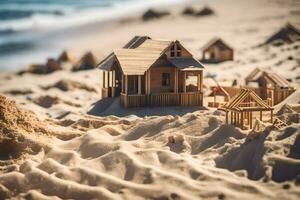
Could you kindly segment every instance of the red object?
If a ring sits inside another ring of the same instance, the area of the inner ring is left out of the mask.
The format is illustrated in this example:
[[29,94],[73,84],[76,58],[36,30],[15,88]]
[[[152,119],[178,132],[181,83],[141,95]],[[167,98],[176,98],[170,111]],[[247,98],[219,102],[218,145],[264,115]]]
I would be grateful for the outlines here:
[[220,86],[215,86],[217,87],[213,87],[213,91],[215,92],[219,92],[222,91]]

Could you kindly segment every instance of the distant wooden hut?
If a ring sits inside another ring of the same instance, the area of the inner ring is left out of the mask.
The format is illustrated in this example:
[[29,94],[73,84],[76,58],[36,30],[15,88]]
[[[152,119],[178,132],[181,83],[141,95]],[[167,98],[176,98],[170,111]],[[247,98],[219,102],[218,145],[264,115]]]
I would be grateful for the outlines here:
[[214,38],[202,48],[202,61],[205,62],[216,63],[225,61],[229,61],[234,59],[234,51],[232,47],[231,47],[221,39],[219,38]]
[[300,41],[300,30],[296,28],[296,27],[289,23],[287,23],[287,24],[269,38],[267,39],[266,44],[277,42],[292,43],[296,41]]
[[295,91],[295,88],[292,86],[290,84],[286,79],[276,73],[258,68],[257,68],[249,74],[245,79],[245,80],[247,87],[251,87],[258,88],[257,92],[260,97],[264,99],[270,98],[274,100],[273,101],[274,105],[279,103]]
[[[253,125],[253,118],[258,118],[262,121],[266,121],[272,123],[273,123],[273,109],[271,106],[269,101],[265,101],[260,98],[255,92],[249,89],[241,89],[239,93],[238,93],[228,102],[225,105],[217,109],[224,111],[226,114],[226,123],[235,125],[243,129],[248,129],[248,128],[252,129]],[[267,119],[263,119],[263,112],[269,114]]]
[[44,67],[45,73],[51,73],[55,71],[60,70],[62,69],[61,64],[59,62],[52,58],[48,58],[46,63]]
[[63,51],[58,57],[57,61],[60,62],[67,62],[72,63],[74,62],[74,58],[71,54],[71,53],[67,51]]
[[83,56],[78,62],[78,63],[75,64],[72,70],[74,71],[85,70],[93,69],[95,68],[97,64],[97,60],[93,53],[89,51],[85,54]]
[[103,81],[102,98],[108,97],[121,96],[121,104],[126,107],[157,106],[188,106],[197,105],[202,106],[203,102],[202,85],[203,81],[203,65],[195,59],[189,51],[177,40],[168,41],[162,40],[154,40],[146,36],[136,36],[121,49],[116,50],[112,53],[98,65],[99,69],[103,70]]

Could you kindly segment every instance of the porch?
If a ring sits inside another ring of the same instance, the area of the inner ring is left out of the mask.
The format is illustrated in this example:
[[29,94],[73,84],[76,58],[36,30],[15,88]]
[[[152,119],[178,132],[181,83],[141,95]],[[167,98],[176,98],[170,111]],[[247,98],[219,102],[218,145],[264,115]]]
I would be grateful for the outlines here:
[[159,93],[147,95],[127,95],[123,93],[121,93],[121,105],[125,107],[141,107],[148,106],[152,107],[167,106],[202,106],[202,103],[203,95],[201,91],[196,91],[198,92],[175,93]]

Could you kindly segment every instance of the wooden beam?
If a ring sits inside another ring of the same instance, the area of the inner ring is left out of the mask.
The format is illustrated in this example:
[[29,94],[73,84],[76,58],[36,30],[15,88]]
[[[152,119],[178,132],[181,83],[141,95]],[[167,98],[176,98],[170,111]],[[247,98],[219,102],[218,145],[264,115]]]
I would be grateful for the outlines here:
[[226,124],[228,124],[228,112],[226,110]]
[[271,110],[271,123],[273,123],[273,110]]
[[123,73],[122,76],[122,85],[121,89],[122,93],[126,92],[124,90],[125,86],[124,88],[125,82],[124,84],[125,79]]
[[252,112],[249,112],[250,116],[250,120],[249,118],[250,124],[250,129],[252,129]]
[[107,76],[107,83],[108,81],[107,87],[110,87],[110,71],[108,71]]
[[241,112],[241,118],[240,125],[243,130],[244,122],[244,114],[245,113]]
[[174,75],[175,73],[174,78],[174,92],[177,93],[178,93],[178,70],[175,66],[175,70]]
[[115,87],[116,83],[115,85],[116,82],[115,75],[115,70],[113,70],[112,73],[112,87]]
[[184,73],[183,84],[183,92],[186,93],[186,73],[184,70],[183,75]]
[[102,84],[102,88],[105,88],[105,81],[106,83],[105,78],[105,74],[106,76],[105,71],[103,71],[102,77],[103,75],[102,80],[103,80]]
[[260,121],[262,121],[262,111],[260,111]]
[[128,75],[125,75],[125,94],[128,95]]
[[198,73],[197,76],[197,81],[198,91],[201,91],[201,74]]
[[138,75],[138,94],[141,95],[141,86],[142,88],[141,81],[141,75]]

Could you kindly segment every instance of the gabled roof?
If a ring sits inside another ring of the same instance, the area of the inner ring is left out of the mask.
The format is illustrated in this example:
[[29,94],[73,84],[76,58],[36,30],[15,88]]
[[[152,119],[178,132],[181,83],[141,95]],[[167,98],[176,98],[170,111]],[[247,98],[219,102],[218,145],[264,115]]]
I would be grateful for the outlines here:
[[216,38],[218,37],[211,39],[206,45],[205,44],[203,48],[202,46],[202,50],[204,51],[211,47],[211,46],[216,45],[222,45],[226,48],[231,49],[229,50],[233,50],[234,49],[225,42],[225,41],[220,38]]
[[273,41],[280,40],[284,42],[290,43],[294,42],[298,40],[300,40],[300,29],[299,31],[296,27],[289,23],[288,23],[277,32],[270,37],[266,42],[268,45],[268,43],[272,43]]
[[244,89],[241,89],[239,93],[238,93],[226,103],[223,107],[223,108],[233,110],[242,110],[247,109],[247,107],[243,107],[241,104],[246,102],[250,102],[249,99],[251,99],[251,102],[255,102],[257,105],[254,107],[265,109],[272,109],[272,107],[271,107],[266,103],[252,90],[243,88]]
[[261,68],[257,68],[249,74],[246,78],[247,81],[254,82],[256,81],[263,76],[265,78],[274,85],[276,84],[278,86],[283,88],[290,87],[291,87],[290,83],[283,77],[273,72],[265,70],[259,69]]
[[[145,40],[139,46],[135,48],[131,48],[135,43],[129,42],[133,45],[125,45],[130,48],[124,48],[116,50],[111,54],[103,61],[99,64],[99,68],[103,70],[110,70],[111,66],[112,66],[113,62],[118,62],[121,67],[122,71],[125,75],[142,75],[160,58],[161,58],[170,47],[172,45],[175,43],[181,44],[177,41],[155,40],[149,38]],[[175,66],[182,70],[185,69],[200,69],[204,68],[202,64],[193,58],[185,58],[167,59]]]
[[[133,49],[138,47],[139,46],[148,39],[152,39],[148,36],[134,36],[128,43],[123,46],[123,49]],[[99,69],[108,70],[109,70],[116,58],[114,54],[115,53],[111,53],[98,64]]]
[[145,40],[150,39],[152,39],[148,36],[134,36],[127,44],[123,46],[123,48],[130,49],[136,48],[142,44]]

